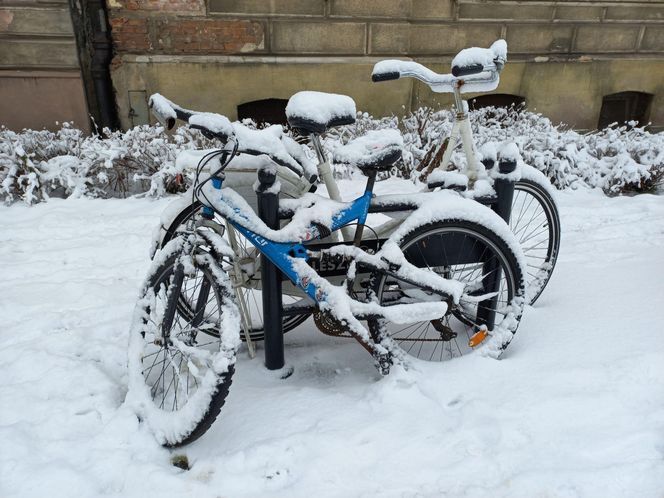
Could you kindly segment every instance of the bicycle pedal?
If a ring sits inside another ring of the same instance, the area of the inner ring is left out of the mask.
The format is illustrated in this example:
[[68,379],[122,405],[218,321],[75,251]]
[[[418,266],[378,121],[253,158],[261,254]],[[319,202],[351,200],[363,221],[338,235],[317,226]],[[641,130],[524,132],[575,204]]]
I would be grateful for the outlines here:
[[389,374],[392,363],[391,355],[389,354],[381,354],[375,356],[375,365],[378,370],[383,377]]
[[381,260],[387,264],[388,266],[389,271],[394,272],[398,272],[401,267],[401,265],[390,261],[386,258],[383,256],[381,256]]

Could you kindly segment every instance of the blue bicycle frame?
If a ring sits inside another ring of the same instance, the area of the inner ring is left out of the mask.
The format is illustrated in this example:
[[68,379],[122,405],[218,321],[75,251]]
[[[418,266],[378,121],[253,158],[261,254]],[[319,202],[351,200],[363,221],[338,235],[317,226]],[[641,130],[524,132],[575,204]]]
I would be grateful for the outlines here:
[[[315,284],[307,279],[303,282],[294,268],[292,259],[302,259],[306,261],[310,258],[306,246],[300,242],[292,242],[282,243],[267,239],[244,226],[239,220],[248,218],[236,209],[237,219],[226,219],[245,237],[295,284],[316,302],[324,302],[326,295]],[[344,226],[356,221],[361,225],[365,223],[372,197],[372,188],[367,188],[362,196],[348,203],[346,207],[336,213],[332,219],[331,231],[335,232]],[[314,240],[322,238],[316,226],[312,225],[308,229],[308,233],[312,236],[307,240]],[[212,182],[215,189],[222,190],[222,179],[214,178]],[[212,214],[212,209],[208,207],[203,207],[205,213]],[[222,196],[221,201],[226,202]]]

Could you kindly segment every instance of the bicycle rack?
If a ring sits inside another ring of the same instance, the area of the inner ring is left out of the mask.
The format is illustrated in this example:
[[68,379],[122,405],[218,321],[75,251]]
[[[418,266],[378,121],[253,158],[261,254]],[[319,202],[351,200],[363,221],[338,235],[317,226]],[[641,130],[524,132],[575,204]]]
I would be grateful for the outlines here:
[[[273,263],[263,256],[261,263],[262,298],[264,331],[265,365],[268,370],[280,370],[285,366],[285,362],[282,318],[284,313],[282,302],[282,276],[280,271]],[[268,227],[276,230],[280,229],[279,202],[279,190],[274,188],[276,174],[267,170],[259,170],[256,190],[258,205],[258,214]],[[498,163],[498,174],[493,182],[496,196],[478,201],[488,205],[509,224],[515,182],[509,175],[516,170],[516,162],[503,160]],[[478,322],[486,325],[489,329],[493,328],[495,317],[496,296],[480,310],[485,312],[477,315]],[[486,284],[490,291],[499,291],[500,273],[491,263],[485,263],[485,273],[495,276]],[[490,168],[494,165],[485,165]]]
[[[282,323],[283,308],[280,270],[262,254],[261,259],[261,274],[264,336],[265,365],[268,370],[278,370],[284,367],[285,363]],[[258,215],[269,228],[278,230],[280,225],[279,216],[279,190],[275,189],[276,173],[261,168],[258,172],[258,184],[256,189],[257,199]]]
[[[498,214],[509,225],[515,182],[508,175],[514,172],[517,165],[516,161],[511,161],[501,160],[498,165],[498,174],[494,180],[494,189],[496,193],[495,199],[490,205],[492,210]],[[486,324],[489,329],[493,328],[498,295],[487,302],[487,305],[482,307],[479,311],[477,316],[478,322]],[[488,288],[495,292],[499,291],[500,272],[496,261],[494,264],[489,263],[485,263],[483,272],[486,274],[495,276],[487,284]]]

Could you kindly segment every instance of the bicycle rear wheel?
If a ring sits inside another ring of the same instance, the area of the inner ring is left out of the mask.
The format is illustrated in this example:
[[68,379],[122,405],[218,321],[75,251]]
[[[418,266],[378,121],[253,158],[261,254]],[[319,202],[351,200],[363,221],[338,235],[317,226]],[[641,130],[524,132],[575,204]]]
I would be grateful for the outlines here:
[[[431,223],[416,228],[403,238],[400,246],[407,260],[413,265],[433,271],[445,278],[466,283],[466,290],[458,305],[451,307],[447,314],[439,319],[412,323],[406,326],[380,322],[380,334],[387,334],[408,354],[427,361],[445,361],[468,353],[480,344],[471,345],[470,341],[483,337],[476,334],[485,328],[489,329],[485,344],[491,341],[497,355],[506,348],[516,330],[521,313],[524,284],[522,271],[516,256],[507,243],[486,227],[470,221],[457,219]],[[376,273],[371,278],[371,288],[377,301],[384,306],[439,299],[439,297],[394,277]],[[490,296],[478,302],[480,296]],[[374,336],[374,340],[380,341],[379,337]]]
[[200,253],[190,256],[181,254],[182,245],[173,240],[156,258],[136,307],[135,317],[130,334],[128,403],[151,429],[161,444],[168,447],[177,447],[198,439],[212,424],[218,415],[228,394],[234,371],[235,351],[240,342],[240,319],[228,279],[216,265],[210,254]]
[[548,283],[553,272],[558,257],[560,242],[560,219],[555,202],[545,187],[533,179],[523,178],[515,183],[510,222],[510,228],[522,246],[527,266],[525,277],[526,283],[526,294],[529,305],[535,303]]

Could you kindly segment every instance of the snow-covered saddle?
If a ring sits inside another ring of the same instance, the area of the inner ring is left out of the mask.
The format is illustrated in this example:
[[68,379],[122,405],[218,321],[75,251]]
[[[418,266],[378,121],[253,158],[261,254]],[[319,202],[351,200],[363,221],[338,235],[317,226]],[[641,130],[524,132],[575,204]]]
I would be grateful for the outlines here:
[[351,97],[343,95],[311,91],[303,91],[295,94],[290,98],[286,108],[286,116],[291,127],[309,133],[321,134],[331,127],[355,123],[356,109],[355,103]]
[[358,167],[366,173],[370,170],[379,171],[384,171],[390,169],[394,163],[400,159],[402,154],[403,140],[401,135],[397,129],[383,129],[381,130],[371,130],[365,135],[352,140],[345,145],[337,147],[333,152],[334,162],[350,164]]

